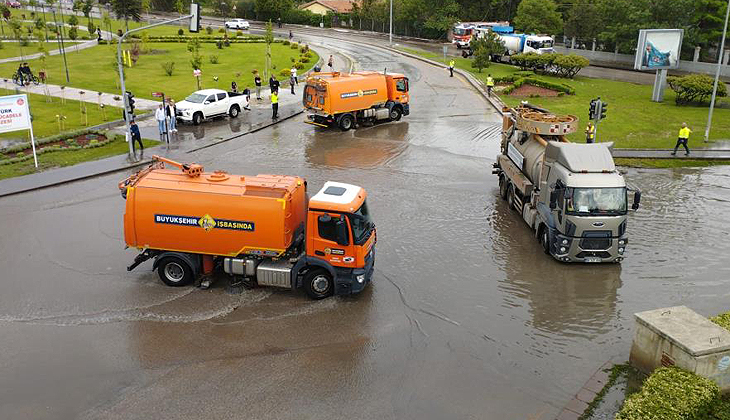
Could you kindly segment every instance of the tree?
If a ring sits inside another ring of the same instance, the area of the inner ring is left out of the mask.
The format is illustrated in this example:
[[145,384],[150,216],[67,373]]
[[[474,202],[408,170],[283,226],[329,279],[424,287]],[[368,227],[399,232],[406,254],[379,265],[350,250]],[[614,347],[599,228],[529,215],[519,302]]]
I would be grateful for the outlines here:
[[90,21],[90,14],[93,8],[94,4],[93,0],[88,0],[84,1],[81,7],[82,12],[86,18]]
[[266,30],[265,34],[264,39],[266,43],[266,57],[265,70],[264,77],[267,78],[269,74],[271,65],[271,45],[274,39],[273,30],[271,19],[266,24]]
[[141,0],[112,0],[112,10],[118,19],[124,19],[126,23],[130,19],[139,22],[141,19],[142,7]]
[[564,33],[567,37],[586,38],[590,39],[594,38],[598,35],[602,17],[598,11],[596,6],[596,2],[591,0],[575,0],[566,12],[564,29]]
[[603,18],[603,29],[598,35],[598,39],[604,43],[612,46],[620,52],[630,53],[635,50],[639,29],[647,28],[650,17],[647,0],[597,0],[597,10]]
[[254,7],[256,13],[257,19],[264,20],[274,19],[282,17],[285,13],[293,7],[292,0],[255,0]]
[[477,68],[481,74],[482,69],[490,66],[490,62],[491,56],[489,48],[488,48],[486,39],[481,38],[479,39],[471,41],[471,47],[474,53],[473,56],[473,60],[471,64],[472,68]]
[[552,35],[562,33],[563,27],[562,15],[558,12],[556,3],[552,0],[522,0],[517,9],[517,13],[514,19],[515,28],[526,33],[539,33]]
[[187,48],[191,54],[191,58],[190,62],[193,70],[201,69],[204,56],[200,55],[200,50],[201,46],[200,41],[197,37],[193,37],[188,41]]

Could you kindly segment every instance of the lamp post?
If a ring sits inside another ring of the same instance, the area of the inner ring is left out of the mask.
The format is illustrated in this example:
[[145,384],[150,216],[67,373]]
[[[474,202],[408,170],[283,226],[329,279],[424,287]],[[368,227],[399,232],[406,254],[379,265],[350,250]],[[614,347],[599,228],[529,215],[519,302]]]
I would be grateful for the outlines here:
[[718,55],[718,60],[716,72],[713,86],[713,90],[705,133],[704,138],[704,142],[708,142],[712,119],[712,116],[714,108],[721,67],[724,56],[724,47],[728,24],[728,18],[730,15],[730,0],[729,0],[727,7],[723,33],[720,47]]

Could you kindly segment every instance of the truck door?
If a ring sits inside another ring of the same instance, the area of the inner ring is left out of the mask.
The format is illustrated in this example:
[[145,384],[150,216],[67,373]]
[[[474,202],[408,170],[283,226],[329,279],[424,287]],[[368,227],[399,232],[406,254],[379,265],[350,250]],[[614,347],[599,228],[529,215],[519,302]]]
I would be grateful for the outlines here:
[[347,267],[354,267],[356,259],[355,251],[348,218],[342,214],[329,212],[309,211],[309,229],[310,233],[307,246],[307,255],[322,259],[327,261],[334,266]]
[[213,94],[208,96],[205,100],[203,104],[203,111],[206,117],[209,116],[217,114],[216,109],[216,96],[217,95]]
[[315,87],[311,85],[307,85],[304,90],[303,95],[303,107],[308,108],[316,107],[316,91]]
[[408,95],[409,87],[409,83],[408,78],[400,78],[394,79],[395,85],[395,90],[394,101],[402,103],[408,103],[409,99],[409,93]]
[[218,93],[217,95],[216,108],[216,112],[217,114],[226,113],[228,112],[228,108],[229,102],[227,99],[227,94],[225,93]]

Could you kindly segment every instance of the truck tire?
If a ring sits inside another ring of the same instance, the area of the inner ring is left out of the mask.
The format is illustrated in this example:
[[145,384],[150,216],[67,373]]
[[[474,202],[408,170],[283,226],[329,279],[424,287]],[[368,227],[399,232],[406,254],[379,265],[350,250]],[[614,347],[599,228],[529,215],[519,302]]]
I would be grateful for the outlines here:
[[400,107],[399,106],[395,106],[391,109],[390,114],[390,120],[393,121],[398,121],[400,120],[402,115],[402,111]]
[[354,125],[354,119],[352,115],[350,114],[344,114],[340,116],[338,126],[339,124],[339,128],[343,131],[347,131],[351,129]]
[[230,108],[229,112],[229,116],[232,118],[237,118],[240,112],[238,105],[234,105]]
[[189,265],[187,262],[180,258],[173,256],[168,256],[159,261],[158,266],[158,274],[160,278],[167,286],[176,287],[184,286],[190,284],[194,279],[193,269]]
[[194,125],[200,125],[203,119],[203,114],[200,112],[196,112],[193,116],[192,121]]
[[507,194],[507,200],[509,209],[514,210],[516,209],[515,204],[515,199],[514,194],[515,194],[513,185],[510,183],[508,187]]
[[540,242],[542,246],[545,253],[549,255],[550,254],[549,239],[549,233],[547,228],[543,225],[540,231]]
[[506,177],[502,175],[499,179],[500,195],[503,200],[506,200],[507,198],[509,182],[504,178]]
[[308,272],[303,279],[303,286],[308,296],[313,299],[317,300],[325,298],[332,295],[334,292],[334,281],[331,275],[326,270],[320,269],[315,269]]

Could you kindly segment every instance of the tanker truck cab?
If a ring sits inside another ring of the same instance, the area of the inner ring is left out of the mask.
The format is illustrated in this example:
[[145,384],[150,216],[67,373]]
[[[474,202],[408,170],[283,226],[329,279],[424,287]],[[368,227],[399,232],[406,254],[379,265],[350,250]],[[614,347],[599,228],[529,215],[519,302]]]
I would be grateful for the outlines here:
[[[152,268],[157,270],[161,280],[168,286],[183,286],[194,282],[204,288],[210,287],[218,272],[229,274],[232,286],[268,286],[289,289],[302,288],[311,298],[319,299],[334,295],[358,293],[370,282],[374,269],[376,232],[366,204],[367,193],[362,187],[328,181],[315,196],[308,200],[307,183],[302,177],[275,175],[239,176],[220,171],[206,172],[198,164],[181,164],[155,155],[151,166],[120,182],[119,188],[125,201],[124,234],[126,246],[141,251],[126,270],[130,271],[148,259],[155,259]],[[177,166],[181,171],[169,169],[164,165]]]
[[[335,294],[346,294],[359,292],[371,280],[375,255],[374,245],[376,239],[375,226],[370,216],[366,200],[368,194],[361,187],[337,182],[327,182],[317,194],[310,199],[307,223],[307,239],[306,247],[308,264],[318,264],[332,271],[335,277]],[[304,278],[304,287],[318,288],[316,284],[309,286]]]

